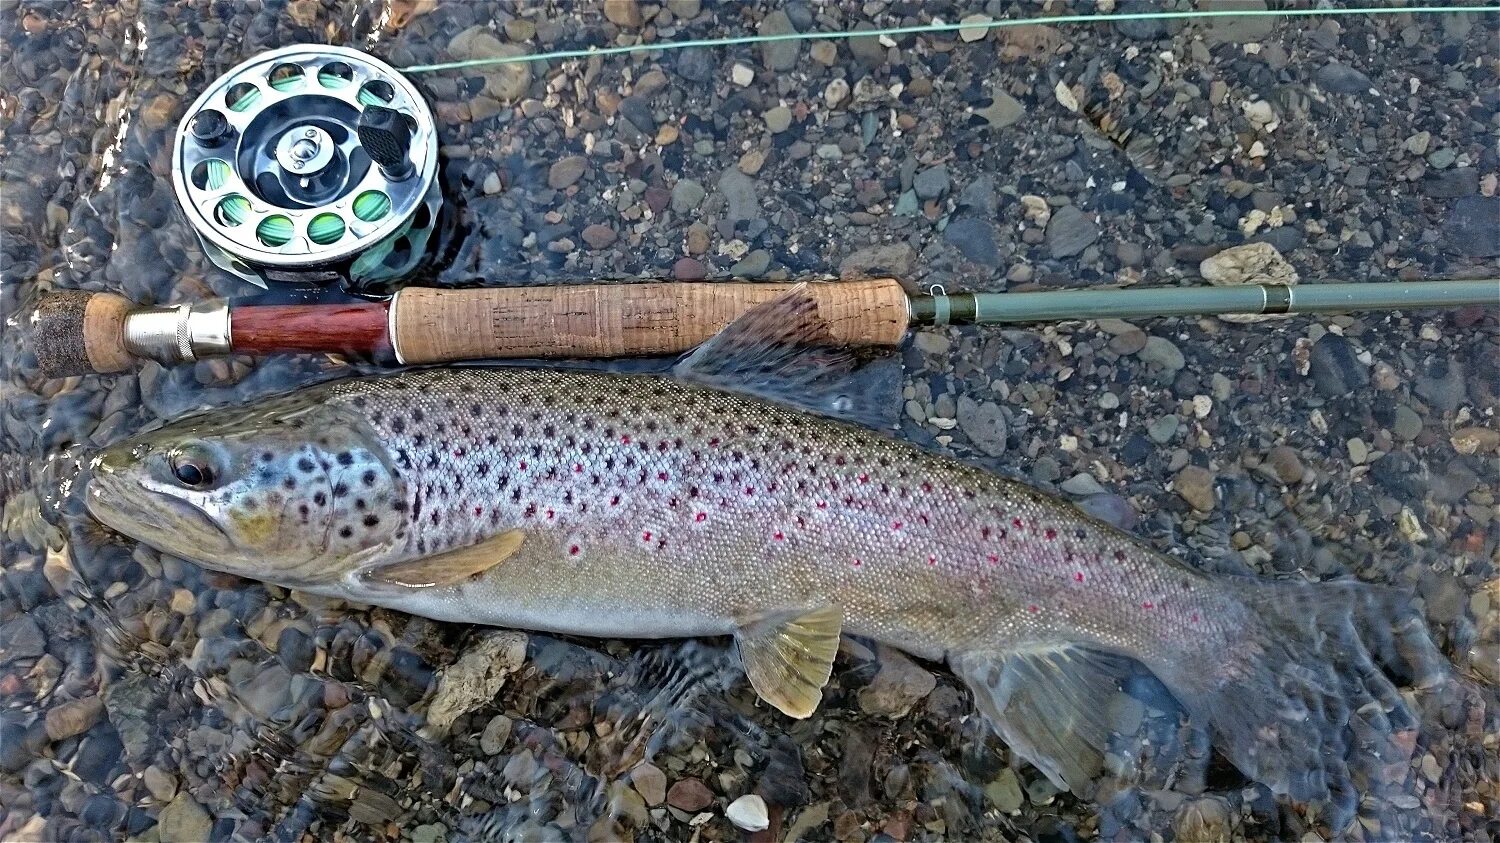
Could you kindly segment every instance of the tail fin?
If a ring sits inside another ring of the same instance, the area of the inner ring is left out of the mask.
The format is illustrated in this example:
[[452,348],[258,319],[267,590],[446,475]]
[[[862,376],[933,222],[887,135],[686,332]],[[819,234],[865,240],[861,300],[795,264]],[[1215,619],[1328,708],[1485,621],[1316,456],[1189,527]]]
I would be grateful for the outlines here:
[[[1214,583],[1226,589],[1224,604],[1237,618],[1232,636],[1196,639],[1197,646],[1155,648],[1160,655],[1145,662],[1185,708],[1196,725],[1209,729],[1216,745],[1245,775],[1292,799],[1328,804],[1333,825],[1340,828],[1352,818],[1359,793],[1404,783],[1418,723],[1391,680],[1430,684],[1446,675],[1446,661],[1433,646],[1422,623],[1396,592],[1358,583],[1292,584],[1225,576]],[[1105,708],[1135,663],[1085,646],[1069,645],[1029,652],[971,652],[954,654],[950,664],[975,692],[976,703],[1015,752],[1037,766],[1056,784],[1087,795],[1109,749],[1112,722]]]
[[1447,677],[1447,663],[1429,639],[1425,625],[1399,592],[1359,583],[1288,584],[1227,577],[1221,581],[1245,610],[1242,630],[1224,652],[1201,652],[1177,665],[1156,669],[1193,715],[1208,723],[1220,751],[1248,776],[1295,800],[1329,802],[1336,816],[1351,817],[1360,794],[1404,784],[1419,722],[1397,689],[1395,682],[1429,687]]

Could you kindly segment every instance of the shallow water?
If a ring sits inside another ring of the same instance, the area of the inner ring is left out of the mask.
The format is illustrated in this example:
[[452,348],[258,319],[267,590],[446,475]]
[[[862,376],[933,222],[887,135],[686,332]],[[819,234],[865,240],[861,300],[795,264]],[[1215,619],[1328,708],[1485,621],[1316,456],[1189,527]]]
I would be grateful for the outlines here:
[[[476,24],[540,49],[743,34],[758,27],[770,4],[665,3],[697,16],[626,27],[572,4],[304,2],[274,3],[0,4],[0,301],[3,305],[3,567],[0,584],[0,839],[739,839],[723,809],[752,791],[771,804],[769,839],[1293,839],[1326,834],[1315,812],[1276,799],[1175,733],[1174,709],[1145,681],[1115,721],[1150,746],[1142,785],[1094,804],[1057,792],[988,733],[950,673],[850,639],[817,716],[796,723],[755,702],[726,641],[632,643],[503,634],[322,600],[203,570],[100,530],[66,502],[38,517],[75,454],[176,416],[350,373],[336,358],[237,359],[60,382],[40,379],[20,328],[25,303],[50,288],[113,290],[145,303],[251,292],[207,262],[175,207],[167,164],[180,112],[220,72],[264,49],[296,42],[347,43],[401,66],[447,60],[453,38]],[[817,47],[734,47],[537,65],[517,104],[486,99],[480,72],[414,75],[439,117],[450,228],[420,282],[442,284],[743,275],[770,278],[892,272],[918,287],[992,291],[1109,284],[1200,284],[1199,261],[1249,238],[1273,243],[1307,281],[1492,276],[1498,267],[1496,16],[1427,16],[1014,31],[975,42],[928,36]],[[1355,837],[1486,840],[1497,832],[1495,693],[1500,627],[1495,488],[1496,313],[1468,310],[1239,323],[1197,318],[922,332],[905,346],[901,436],[1068,497],[1195,565],[1313,580],[1348,575],[1412,590],[1440,648],[1479,689],[1460,700],[1411,693],[1427,721],[1389,795],[1364,799]],[[794,3],[785,15],[801,31],[959,19],[976,4]],[[464,670],[461,655],[525,647],[498,691],[463,700],[438,687]],[[554,166],[576,155],[585,166],[568,186]],[[1086,106],[1081,116],[1059,101],[1059,81]]]

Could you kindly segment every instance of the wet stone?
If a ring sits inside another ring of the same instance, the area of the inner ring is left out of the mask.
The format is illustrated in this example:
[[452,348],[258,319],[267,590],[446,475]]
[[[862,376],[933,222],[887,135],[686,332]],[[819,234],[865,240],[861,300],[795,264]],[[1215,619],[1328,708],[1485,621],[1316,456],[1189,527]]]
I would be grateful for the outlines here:
[[703,782],[696,778],[685,778],[674,783],[668,791],[666,798],[668,804],[673,807],[686,812],[697,812],[707,807],[714,802],[714,795]]
[[1077,256],[1100,237],[1100,229],[1090,216],[1075,206],[1069,205],[1055,211],[1047,225],[1045,239],[1049,251],[1054,260]]
[[1309,373],[1317,390],[1321,395],[1331,398],[1348,395],[1370,383],[1368,367],[1359,361],[1351,345],[1345,337],[1329,332],[1314,343],[1310,356]]

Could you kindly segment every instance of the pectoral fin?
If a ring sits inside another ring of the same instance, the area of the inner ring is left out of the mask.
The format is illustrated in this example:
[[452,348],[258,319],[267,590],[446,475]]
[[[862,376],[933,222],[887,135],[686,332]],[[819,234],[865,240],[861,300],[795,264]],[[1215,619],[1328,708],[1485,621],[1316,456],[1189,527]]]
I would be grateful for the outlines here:
[[739,650],[748,678],[760,697],[789,716],[800,719],[810,716],[820,702],[823,688],[829,679],[841,632],[841,609],[829,606],[798,615],[778,615],[758,621],[741,628],[735,635]]
[[499,565],[519,550],[524,540],[524,533],[518,529],[512,529],[481,542],[435,555],[376,568],[365,573],[366,579],[411,588],[429,588],[455,584]]

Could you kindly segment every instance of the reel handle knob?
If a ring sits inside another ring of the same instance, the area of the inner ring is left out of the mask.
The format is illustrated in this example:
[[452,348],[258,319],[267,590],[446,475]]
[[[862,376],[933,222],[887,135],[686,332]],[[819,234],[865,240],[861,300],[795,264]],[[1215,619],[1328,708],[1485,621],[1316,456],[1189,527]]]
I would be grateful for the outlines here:
[[358,120],[357,132],[360,143],[370,157],[380,168],[384,176],[391,181],[400,181],[410,177],[416,171],[409,159],[412,136],[412,128],[405,115],[397,110],[370,104],[364,108]]

